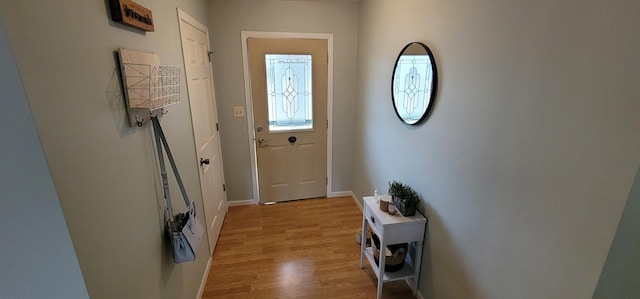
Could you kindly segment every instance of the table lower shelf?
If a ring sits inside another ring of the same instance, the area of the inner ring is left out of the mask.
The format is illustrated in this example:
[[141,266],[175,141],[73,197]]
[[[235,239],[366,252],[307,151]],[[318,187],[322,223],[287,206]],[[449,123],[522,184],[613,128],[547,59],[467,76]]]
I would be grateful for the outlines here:
[[[394,272],[388,272],[384,271],[382,281],[387,282],[407,279],[415,277],[415,271],[413,267],[410,263],[405,262],[404,266],[398,271]],[[373,251],[371,247],[366,247],[364,253],[368,261],[375,273],[379,280],[380,279],[379,274],[379,266],[377,266],[373,255]]]

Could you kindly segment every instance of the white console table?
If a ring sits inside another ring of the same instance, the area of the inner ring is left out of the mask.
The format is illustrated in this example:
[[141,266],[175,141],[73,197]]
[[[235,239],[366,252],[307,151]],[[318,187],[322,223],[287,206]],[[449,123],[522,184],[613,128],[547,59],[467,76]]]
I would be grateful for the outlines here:
[[[423,241],[426,224],[426,218],[417,212],[415,216],[403,216],[398,212],[394,215],[390,215],[386,212],[381,211],[375,198],[371,196],[363,198],[364,205],[362,231],[360,268],[364,268],[364,261],[365,256],[376,275],[378,280],[377,291],[377,298],[381,298],[383,283],[391,281],[404,280],[408,283],[415,296],[418,282],[422,252]],[[386,246],[400,243],[415,243],[415,250],[409,250],[403,268],[396,272],[384,272]],[[380,254],[378,258],[380,267],[375,264],[372,247],[366,247],[367,226],[380,238]]]

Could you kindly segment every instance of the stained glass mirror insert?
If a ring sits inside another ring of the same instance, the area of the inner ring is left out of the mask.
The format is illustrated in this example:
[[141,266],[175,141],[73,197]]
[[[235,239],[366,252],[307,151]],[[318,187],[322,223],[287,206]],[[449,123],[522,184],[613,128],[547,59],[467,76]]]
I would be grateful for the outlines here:
[[295,55],[265,54],[267,90],[269,125],[269,131],[278,131],[301,130],[313,129],[313,121],[312,74],[312,55]]
[[424,44],[419,42],[412,42],[405,46],[400,53],[396,61],[392,81],[392,99],[395,111],[399,118],[404,122],[411,125],[417,124],[425,119],[428,115],[433,105],[436,93],[437,83],[437,71],[433,55],[429,48]]

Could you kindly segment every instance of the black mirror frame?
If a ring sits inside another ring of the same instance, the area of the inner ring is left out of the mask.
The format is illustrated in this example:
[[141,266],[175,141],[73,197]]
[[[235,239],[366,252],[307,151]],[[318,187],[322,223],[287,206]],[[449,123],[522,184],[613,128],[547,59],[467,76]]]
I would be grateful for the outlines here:
[[[408,125],[417,125],[421,123],[426,120],[432,110],[437,92],[438,82],[438,77],[436,64],[434,55],[428,46],[421,42],[410,42],[402,49],[397,58],[394,67],[392,75],[391,85],[391,89],[392,103],[394,110],[399,119],[404,123]],[[394,93],[394,83],[399,60],[407,48],[414,44],[418,44],[425,49],[430,59],[433,72],[433,76],[431,84],[432,90],[430,95],[429,102],[425,111],[422,115],[417,121],[413,123],[409,123],[404,119],[400,115],[396,106],[396,101]]]

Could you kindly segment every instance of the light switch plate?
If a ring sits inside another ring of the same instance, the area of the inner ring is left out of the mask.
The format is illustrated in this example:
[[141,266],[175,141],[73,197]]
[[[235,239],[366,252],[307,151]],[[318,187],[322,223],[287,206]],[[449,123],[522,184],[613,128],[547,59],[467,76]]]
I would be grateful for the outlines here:
[[243,117],[245,116],[244,107],[233,107],[233,116],[239,118],[239,117]]

